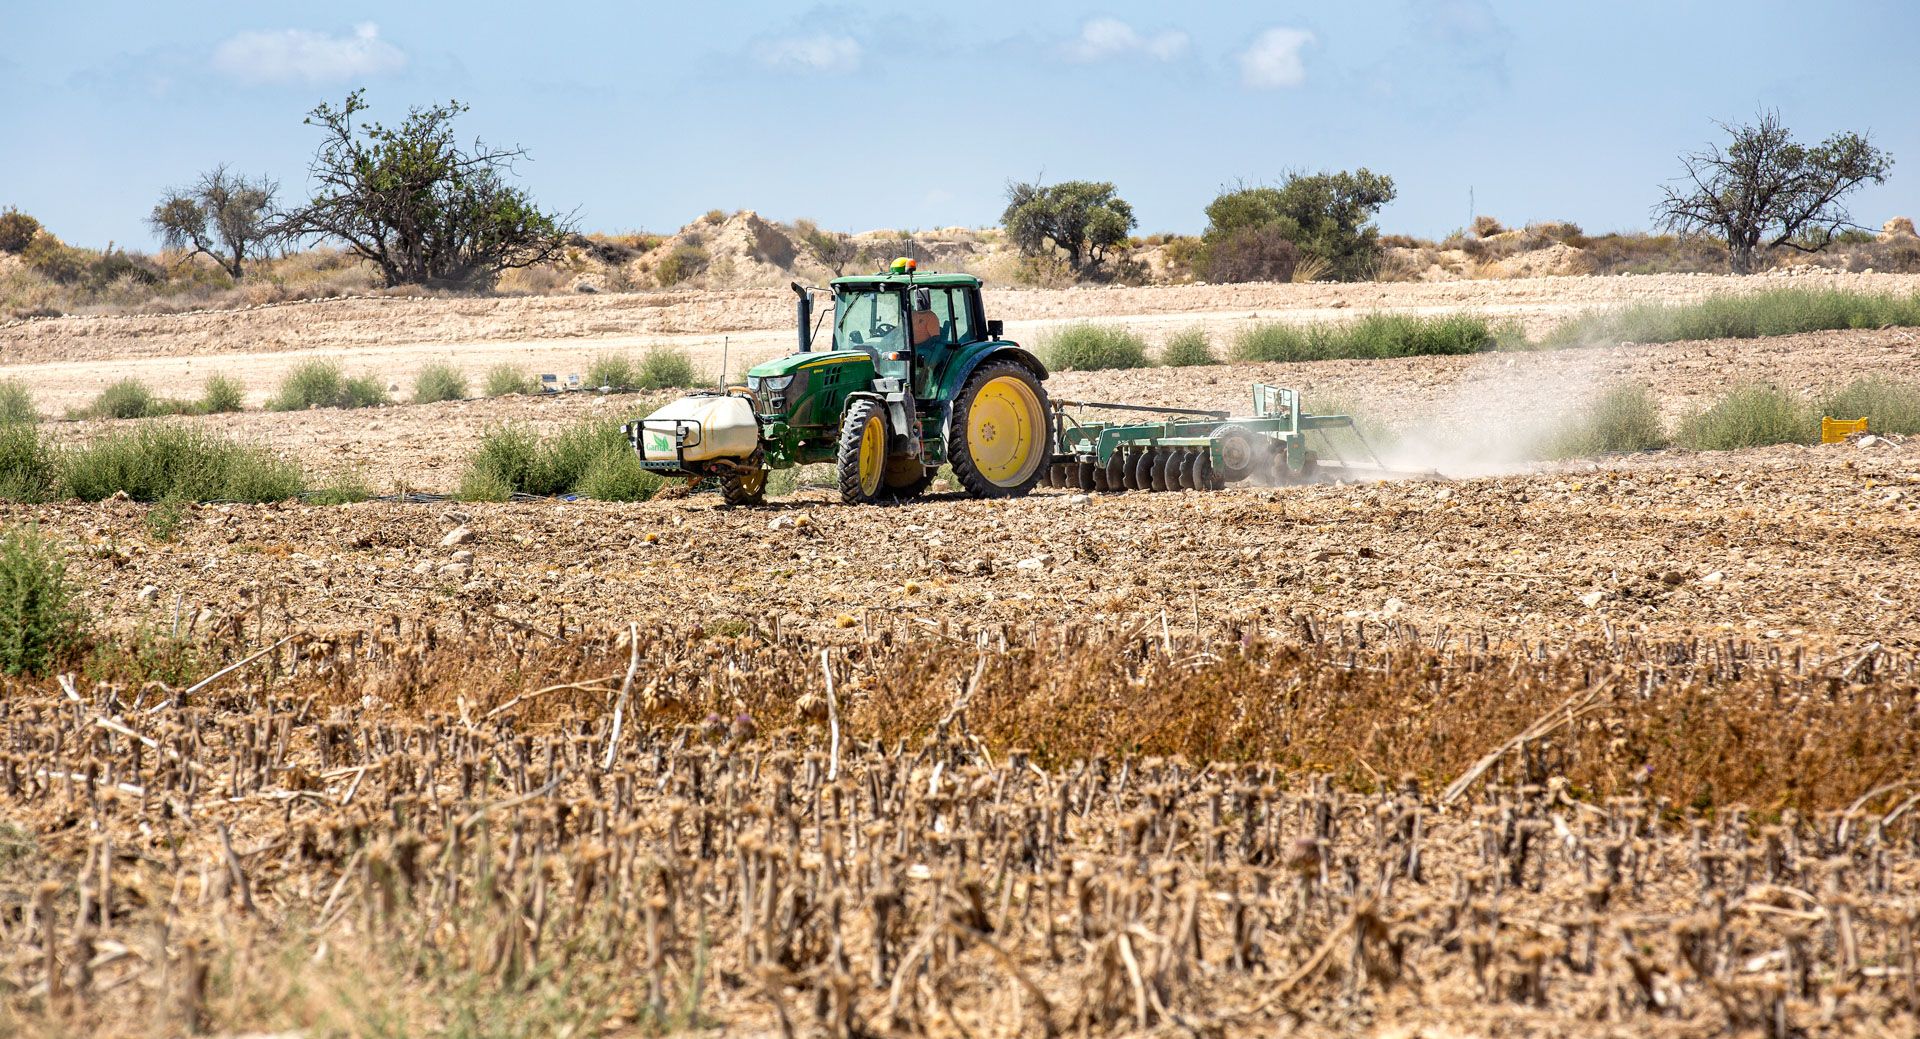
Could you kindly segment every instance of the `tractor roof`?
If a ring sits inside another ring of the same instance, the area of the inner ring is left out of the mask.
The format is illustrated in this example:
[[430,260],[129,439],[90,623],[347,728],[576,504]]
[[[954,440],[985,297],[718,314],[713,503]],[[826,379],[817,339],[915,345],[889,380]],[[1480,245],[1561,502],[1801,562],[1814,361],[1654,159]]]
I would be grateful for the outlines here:
[[934,287],[978,287],[981,281],[973,275],[944,273],[925,273],[905,274],[881,273],[836,278],[829,284],[835,288],[847,287],[851,288],[887,285],[908,285]]

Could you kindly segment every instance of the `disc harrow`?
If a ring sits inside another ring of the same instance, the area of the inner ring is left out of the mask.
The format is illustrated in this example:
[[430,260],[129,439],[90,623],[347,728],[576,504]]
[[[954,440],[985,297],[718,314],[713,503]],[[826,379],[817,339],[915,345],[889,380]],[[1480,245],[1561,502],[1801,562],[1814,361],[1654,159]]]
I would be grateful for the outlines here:
[[[1288,388],[1255,383],[1253,415],[1235,418],[1226,412],[1099,402],[1053,401],[1052,420],[1055,449],[1044,482],[1049,487],[1087,492],[1217,490],[1242,482],[1275,485],[1355,477],[1411,475],[1387,469],[1347,415],[1313,415],[1302,412],[1297,391]],[[1153,422],[1081,421],[1086,412],[1140,412],[1162,417]],[[1341,452],[1335,438],[1346,441],[1354,458]]]

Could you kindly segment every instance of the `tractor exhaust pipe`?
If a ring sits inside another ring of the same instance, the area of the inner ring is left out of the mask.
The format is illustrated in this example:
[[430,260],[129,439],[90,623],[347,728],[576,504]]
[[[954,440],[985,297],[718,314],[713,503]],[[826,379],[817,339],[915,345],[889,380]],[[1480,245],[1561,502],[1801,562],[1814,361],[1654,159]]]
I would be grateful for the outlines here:
[[796,280],[789,285],[797,296],[797,324],[798,348],[800,352],[810,352],[812,335],[811,331],[813,306],[810,290]]

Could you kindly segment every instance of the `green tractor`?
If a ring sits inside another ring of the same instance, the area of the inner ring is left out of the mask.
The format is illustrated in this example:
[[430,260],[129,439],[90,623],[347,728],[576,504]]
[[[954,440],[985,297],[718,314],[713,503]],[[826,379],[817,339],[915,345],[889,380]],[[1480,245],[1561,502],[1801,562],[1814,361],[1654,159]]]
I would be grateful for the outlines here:
[[[623,428],[646,468],[660,473],[717,479],[729,505],[763,502],[769,470],[832,462],[843,501],[865,503],[912,498],[926,489],[940,465],[950,463],[961,487],[974,498],[1015,497],[1027,494],[1048,472],[1053,443],[1045,367],[1032,353],[1004,339],[1002,321],[987,319],[978,278],[960,274],[919,273],[914,261],[901,259],[888,272],[835,279],[825,291],[795,283],[799,352],[749,369],[744,386],[691,395]],[[815,350],[814,293],[830,291],[834,300],[831,340]]]

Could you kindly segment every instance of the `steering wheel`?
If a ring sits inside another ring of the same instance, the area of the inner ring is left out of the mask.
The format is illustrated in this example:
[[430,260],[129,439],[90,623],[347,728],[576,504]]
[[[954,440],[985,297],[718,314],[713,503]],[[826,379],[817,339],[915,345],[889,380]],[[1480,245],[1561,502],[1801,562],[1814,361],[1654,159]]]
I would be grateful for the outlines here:
[[874,325],[871,330],[874,337],[878,338],[882,338],[892,334],[898,329],[897,325],[890,324],[882,322]]

